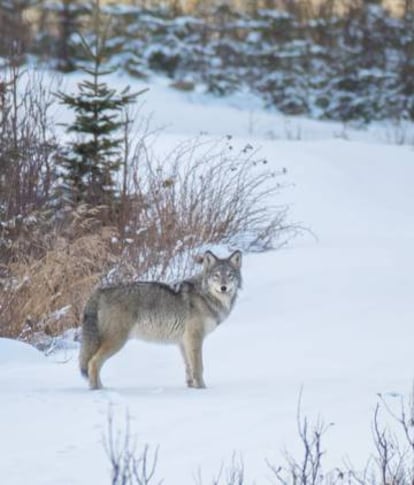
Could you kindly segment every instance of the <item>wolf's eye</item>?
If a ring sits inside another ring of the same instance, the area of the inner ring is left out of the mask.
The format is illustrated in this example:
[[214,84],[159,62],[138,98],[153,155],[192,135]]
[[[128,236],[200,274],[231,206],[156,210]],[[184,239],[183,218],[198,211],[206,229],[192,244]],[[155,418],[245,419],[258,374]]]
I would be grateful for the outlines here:
[[228,271],[227,276],[229,280],[233,280],[234,279],[234,275],[233,272],[229,272]]
[[213,279],[217,281],[220,280],[220,274],[218,273],[216,273],[213,275]]

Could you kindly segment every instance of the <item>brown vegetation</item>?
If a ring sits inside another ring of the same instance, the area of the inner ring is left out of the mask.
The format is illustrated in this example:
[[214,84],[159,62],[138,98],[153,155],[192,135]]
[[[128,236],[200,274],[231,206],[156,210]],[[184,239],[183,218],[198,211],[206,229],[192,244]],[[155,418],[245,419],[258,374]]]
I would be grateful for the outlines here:
[[[0,122],[0,133],[5,133],[0,162],[5,169],[0,185],[0,335],[36,342],[41,338],[59,335],[65,329],[78,326],[85,301],[95,285],[141,278],[172,280],[193,270],[195,255],[206,245],[217,244],[255,250],[262,250],[283,245],[299,228],[286,224],[286,208],[275,205],[277,195],[282,186],[279,181],[284,172],[269,171],[267,163],[250,145],[237,150],[230,137],[218,140],[200,138],[181,144],[160,161],[151,150],[147,132],[131,135],[129,123],[125,124],[124,164],[118,194],[113,207],[80,205],[68,207],[62,197],[57,172],[60,149],[55,138],[48,142],[48,111],[44,105],[44,98],[36,98],[36,90],[18,91],[24,93],[15,106],[11,103],[19,89],[19,76],[9,85]],[[133,146],[131,138],[138,140]],[[46,87],[40,82],[40,90]],[[37,170],[31,170],[33,162]]]
[[[115,229],[101,225],[99,218],[99,208],[89,209],[81,206],[67,216],[68,224],[60,230],[43,225],[44,220],[38,219],[35,233],[24,238],[24,244],[17,240],[11,250],[14,257],[8,264],[3,266],[4,271],[3,286],[0,298],[0,306],[1,336],[17,338],[32,341],[42,335],[54,336],[60,334],[64,329],[77,326],[85,300],[93,287],[116,260],[116,249],[112,245]],[[32,247],[37,249],[34,253]]]

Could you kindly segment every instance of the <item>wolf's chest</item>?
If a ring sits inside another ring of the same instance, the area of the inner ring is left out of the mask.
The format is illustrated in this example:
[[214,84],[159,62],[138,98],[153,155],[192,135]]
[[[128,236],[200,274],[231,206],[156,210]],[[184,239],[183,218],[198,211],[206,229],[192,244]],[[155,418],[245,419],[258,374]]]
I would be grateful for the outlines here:
[[210,333],[216,329],[218,325],[216,319],[212,318],[206,318],[203,323],[204,330],[204,334],[206,335]]

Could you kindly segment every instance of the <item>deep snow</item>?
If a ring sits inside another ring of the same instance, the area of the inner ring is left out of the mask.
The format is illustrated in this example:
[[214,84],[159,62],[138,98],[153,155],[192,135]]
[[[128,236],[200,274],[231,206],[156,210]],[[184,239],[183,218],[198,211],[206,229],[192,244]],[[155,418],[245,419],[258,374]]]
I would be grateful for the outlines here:
[[[291,204],[290,218],[311,228],[314,235],[306,232],[281,251],[244,255],[244,288],[234,311],[228,321],[207,339],[205,353],[207,390],[186,390],[182,366],[178,349],[131,341],[124,350],[108,362],[103,371],[105,391],[89,392],[77,369],[77,352],[70,349],[47,358],[23,344],[0,339],[0,468],[6,485],[84,485],[109,483],[109,464],[102,442],[106,432],[108,411],[112,409],[117,427],[124,428],[127,411],[131,418],[131,432],[138,437],[138,448],[146,443],[159,448],[158,478],[164,478],[166,484],[191,484],[199,469],[207,485],[223,463],[229,463],[234,452],[243,457],[248,482],[267,483],[270,474],[264,459],[281,464],[285,447],[294,454],[301,450],[296,431],[296,415],[299,392],[303,388],[302,415],[335,423],[324,439],[327,469],[348,459],[357,467],[363,467],[372,449],[372,416],[380,392],[392,403],[400,396],[408,398],[413,377],[414,199],[414,154],[412,146],[390,146],[370,132],[357,134],[348,141],[336,137],[338,125],[301,121],[301,140],[283,140],[284,118],[262,111],[252,100],[211,101],[208,97],[171,92],[159,83],[149,92],[143,109],[153,113],[154,123],[167,126],[157,138],[155,149],[162,151],[189,136],[205,131],[212,135],[234,134],[236,143],[261,145],[261,152],[275,168],[286,167],[288,186],[277,201]],[[270,134],[279,126],[280,135]]]

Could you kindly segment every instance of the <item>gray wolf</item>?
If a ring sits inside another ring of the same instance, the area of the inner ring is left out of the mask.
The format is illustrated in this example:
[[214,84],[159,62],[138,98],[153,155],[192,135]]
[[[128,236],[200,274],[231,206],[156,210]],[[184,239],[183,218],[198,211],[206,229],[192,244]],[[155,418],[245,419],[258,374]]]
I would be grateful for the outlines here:
[[235,303],[238,291],[241,286],[241,269],[242,255],[240,251],[236,251],[227,258],[219,258],[210,251],[206,251],[202,258],[202,270],[191,278],[182,280],[172,286],[159,282],[138,282],[96,289],[85,306],[82,327],[82,336],[79,360],[81,372],[88,380],[91,389],[102,389],[100,374],[103,364],[123,347],[129,338],[136,338],[154,342],[177,344],[184,360],[187,386],[194,388],[204,388],[202,349],[204,338],[228,317]]

